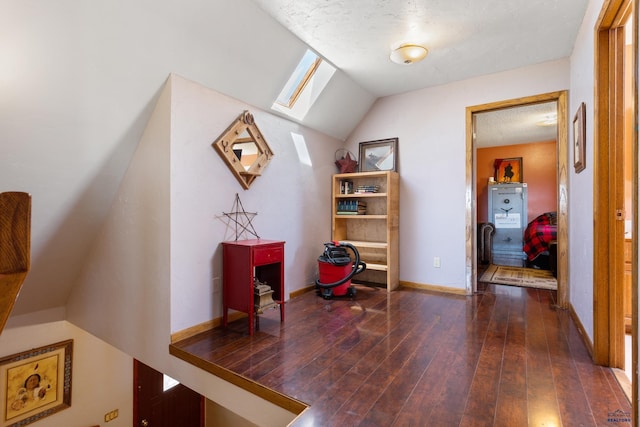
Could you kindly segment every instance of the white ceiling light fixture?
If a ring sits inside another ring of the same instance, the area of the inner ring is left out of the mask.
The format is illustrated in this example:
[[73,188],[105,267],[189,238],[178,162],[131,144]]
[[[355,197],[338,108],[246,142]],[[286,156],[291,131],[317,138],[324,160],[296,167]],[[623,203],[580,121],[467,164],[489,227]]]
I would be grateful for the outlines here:
[[550,114],[545,114],[543,120],[538,121],[536,125],[543,126],[553,126],[557,125],[557,113],[548,113]]
[[390,60],[398,64],[409,65],[418,62],[424,59],[428,55],[428,50],[424,47],[416,44],[406,43],[408,44],[403,44],[393,50],[390,55]]

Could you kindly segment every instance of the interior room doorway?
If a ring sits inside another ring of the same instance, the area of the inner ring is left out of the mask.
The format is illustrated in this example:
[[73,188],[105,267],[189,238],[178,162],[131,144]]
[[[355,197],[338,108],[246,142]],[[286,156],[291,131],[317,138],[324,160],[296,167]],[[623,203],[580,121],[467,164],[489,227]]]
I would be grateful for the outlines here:
[[477,261],[478,247],[477,243],[478,215],[478,207],[476,203],[478,199],[477,182],[477,161],[475,136],[477,115],[483,113],[491,111],[498,111],[519,106],[528,106],[551,102],[556,102],[557,132],[557,178],[557,279],[557,302],[560,307],[566,308],[568,302],[567,291],[567,270],[568,266],[567,247],[567,155],[568,144],[567,131],[567,91],[561,91],[502,101],[470,107],[466,109],[467,149],[467,163],[466,167],[467,191],[468,196],[467,203],[467,243],[466,252],[467,264],[467,290],[470,294],[477,290],[478,268]]
[[204,427],[204,414],[205,402],[204,397],[162,373],[139,361],[134,359],[133,375],[134,381],[134,426],[149,427],[172,427],[176,426],[191,427]]

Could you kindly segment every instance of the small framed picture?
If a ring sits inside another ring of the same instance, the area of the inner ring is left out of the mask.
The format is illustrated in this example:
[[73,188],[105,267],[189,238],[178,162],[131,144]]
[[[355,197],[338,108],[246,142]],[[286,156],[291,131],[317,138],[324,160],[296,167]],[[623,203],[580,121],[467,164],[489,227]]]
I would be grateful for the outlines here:
[[513,158],[495,159],[494,164],[494,178],[497,183],[519,183],[523,182],[523,165],[522,156]]
[[397,171],[397,154],[398,138],[389,138],[374,141],[362,142],[359,145],[359,156],[360,172],[371,171]]
[[586,168],[585,149],[586,141],[585,143],[586,121],[586,107],[584,102],[580,104],[573,120],[573,144],[574,164],[575,172],[579,173]]
[[0,387],[2,387],[2,413],[0,420],[0,427],[20,427],[37,421],[71,406],[71,384],[73,340],[68,340],[8,356],[0,359]]

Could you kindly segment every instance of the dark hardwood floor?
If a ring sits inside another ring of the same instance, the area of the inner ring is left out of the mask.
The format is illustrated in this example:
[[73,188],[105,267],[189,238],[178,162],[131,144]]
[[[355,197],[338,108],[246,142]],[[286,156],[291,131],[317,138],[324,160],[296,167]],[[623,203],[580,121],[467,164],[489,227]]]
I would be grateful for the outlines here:
[[555,307],[555,291],[486,284],[480,284],[481,292],[471,298],[402,288],[389,294],[381,289],[358,287],[355,300],[324,300],[311,291],[286,303],[286,321],[281,325],[277,309],[260,316],[259,329],[251,338],[247,332],[246,318],[174,344],[175,353],[202,366],[220,367],[308,404],[309,408],[294,422],[294,426],[575,426],[630,425],[631,406],[610,369],[594,365],[569,313]]

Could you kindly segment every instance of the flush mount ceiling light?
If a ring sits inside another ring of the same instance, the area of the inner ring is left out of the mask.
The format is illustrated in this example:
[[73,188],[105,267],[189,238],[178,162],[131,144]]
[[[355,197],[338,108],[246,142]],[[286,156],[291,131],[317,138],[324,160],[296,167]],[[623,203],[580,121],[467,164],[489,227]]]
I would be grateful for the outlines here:
[[538,127],[539,126],[553,126],[557,124],[557,113],[550,113],[544,115],[543,120],[537,122]]
[[425,47],[415,44],[402,44],[402,45],[393,50],[390,55],[390,59],[394,62],[399,64],[408,65],[418,62],[424,59],[427,55],[428,51]]

